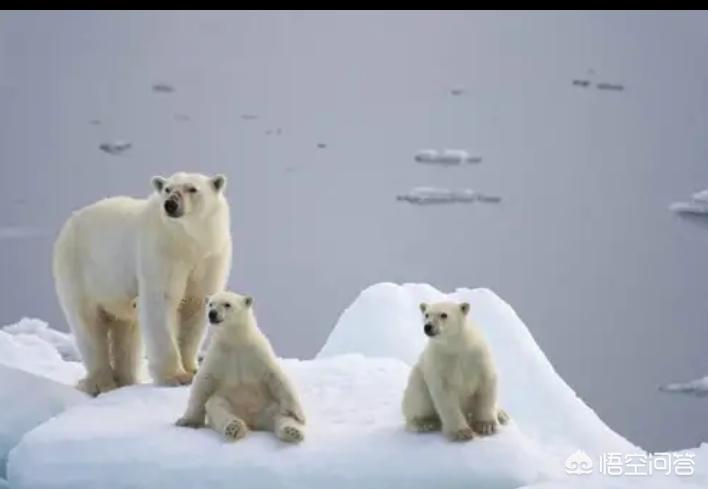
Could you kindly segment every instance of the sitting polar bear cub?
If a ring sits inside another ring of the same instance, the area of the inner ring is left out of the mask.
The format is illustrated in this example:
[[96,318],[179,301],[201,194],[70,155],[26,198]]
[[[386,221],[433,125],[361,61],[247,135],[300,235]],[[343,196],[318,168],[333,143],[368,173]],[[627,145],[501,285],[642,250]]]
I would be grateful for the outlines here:
[[279,365],[268,340],[258,328],[252,307],[253,299],[230,292],[219,292],[208,299],[208,320],[215,328],[206,356],[195,378],[186,412],[175,424],[179,426],[202,427],[207,417],[210,427],[232,440],[243,438],[250,429],[274,432],[284,442],[297,443],[303,440],[305,419],[299,400],[292,386]]
[[474,438],[475,434],[489,435],[497,431],[497,423],[506,424],[509,416],[497,407],[497,374],[491,353],[480,331],[468,316],[469,304],[443,302],[430,305],[421,303],[420,308],[425,317],[424,332],[430,339],[418,362],[412,369],[404,395],[402,407],[408,430],[416,432],[436,431],[442,428],[443,433],[453,441],[465,441]]
[[146,343],[150,372],[157,383],[165,385],[189,384],[197,366],[196,359],[204,328],[204,297],[223,289],[229,273],[231,261],[231,244],[229,208],[223,192],[227,181],[224,176],[208,177],[200,174],[178,173],[168,178],[156,177],[151,181],[155,192],[147,199],[116,197],[102,200],[73,213],[62,229],[54,247],[53,270],[58,298],[75,338],[88,374],[78,387],[93,395],[124,385],[135,383],[142,350],[139,326]]

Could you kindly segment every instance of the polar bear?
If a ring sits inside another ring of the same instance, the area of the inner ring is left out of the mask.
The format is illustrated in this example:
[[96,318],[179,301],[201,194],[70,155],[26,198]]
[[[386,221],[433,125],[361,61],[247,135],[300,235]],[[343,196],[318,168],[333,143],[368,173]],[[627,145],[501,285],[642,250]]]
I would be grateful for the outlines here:
[[268,340],[258,328],[253,310],[253,299],[230,292],[220,292],[208,298],[208,319],[215,329],[204,360],[192,386],[187,409],[183,416],[177,420],[176,425],[198,428],[204,425],[206,416],[210,427],[230,440],[237,440],[244,437],[249,430],[273,431],[279,439],[291,443],[298,443],[304,439],[305,417],[295,390],[280,367]]
[[404,394],[402,408],[408,431],[421,432],[442,430],[447,437],[454,441],[465,441],[474,438],[475,434],[490,435],[496,432],[498,423],[506,424],[510,418],[505,412],[497,407],[497,374],[493,358],[481,332],[468,315],[470,305],[466,303],[441,302],[429,305],[424,303],[419,306],[424,316],[424,332],[429,338],[429,342],[412,370]]
[[74,213],[61,230],[54,247],[53,270],[58,299],[75,337],[88,374],[77,387],[93,395],[136,382],[137,370],[142,357],[141,329],[147,352],[149,370],[155,382],[162,385],[189,384],[197,367],[196,357],[204,330],[204,297],[224,288],[231,266],[231,243],[229,209],[224,193],[226,178],[222,175],[212,177],[191,173],[177,173],[168,178],[156,177],[152,178],[153,194],[147,199],[117,197],[101,200]]

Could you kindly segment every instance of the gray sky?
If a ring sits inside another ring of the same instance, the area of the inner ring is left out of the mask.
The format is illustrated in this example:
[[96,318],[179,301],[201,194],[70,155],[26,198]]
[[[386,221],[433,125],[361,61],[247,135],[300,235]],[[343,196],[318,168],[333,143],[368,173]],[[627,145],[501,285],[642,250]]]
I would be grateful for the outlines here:
[[[708,185],[708,16],[703,13],[316,13],[99,13],[0,13],[0,229],[1,286],[0,321],[5,325],[25,315],[43,318],[59,329],[67,329],[54,295],[50,265],[53,236],[72,210],[111,194],[147,195],[150,176],[184,170],[228,174],[235,256],[230,286],[257,297],[260,323],[282,356],[314,356],[342,311],[364,287],[379,281],[426,281],[445,291],[458,286],[488,286],[512,304],[559,372],[611,427],[650,450],[688,447],[708,438],[705,401],[657,393],[659,384],[708,374],[708,302],[705,298],[708,228],[700,219],[684,220],[669,213],[668,204]],[[395,195],[420,185],[467,187],[505,198],[502,204],[420,207],[395,200]],[[464,148],[484,158],[482,165],[440,169],[413,163],[414,152],[426,148]],[[625,85],[619,92],[571,86],[574,77]],[[134,147],[119,157],[98,150],[99,143],[127,139]],[[151,86],[163,81],[176,87],[173,93],[155,93]],[[460,86],[466,93],[453,97],[449,91]]]

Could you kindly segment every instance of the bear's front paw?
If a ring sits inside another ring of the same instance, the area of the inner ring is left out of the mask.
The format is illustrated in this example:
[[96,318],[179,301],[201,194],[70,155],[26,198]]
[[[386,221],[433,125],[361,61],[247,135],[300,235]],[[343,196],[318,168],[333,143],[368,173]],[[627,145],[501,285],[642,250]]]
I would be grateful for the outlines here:
[[497,413],[497,418],[498,422],[502,425],[506,425],[511,420],[510,416],[505,410],[500,408]]
[[303,441],[304,437],[304,432],[300,428],[293,426],[284,426],[281,431],[280,436],[281,440],[285,442],[292,443],[299,443]]
[[174,374],[163,376],[157,379],[156,384],[164,386],[175,386],[188,385],[193,381],[194,374],[190,372],[179,371]]
[[496,420],[477,420],[472,423],[472,427],[475,432],[483,436],[487,436],[492,435],[497,432],[497,424]]
[[423,433],[437,431],[441,430],[441,424],[439,419],[435,417],[418,417],[412,419],[408,421],[407,426],[409,430],[414,432]]
[[175,422],[175,426],[194,428],[200,428],[204,426],[204,419],[191,418],[186,416],[184,416],[180,418]]
[[112,374],[96,374],[94,375],[90,375],[79,381],[76,387],[80,390],[92,396],[96,396],[103,393],[116,389],[117,386]]
[[475,432],[469,427],[465,427],[448,433],[447,435],[450,440],[456,442],[462,442],[472,440],[475,436]]
[[242,420],[238,419],[234,419],[227,424],[224,429],[224,436],[230,441],[235,441],[240,439],[246,436],[248,429],[246,425]]

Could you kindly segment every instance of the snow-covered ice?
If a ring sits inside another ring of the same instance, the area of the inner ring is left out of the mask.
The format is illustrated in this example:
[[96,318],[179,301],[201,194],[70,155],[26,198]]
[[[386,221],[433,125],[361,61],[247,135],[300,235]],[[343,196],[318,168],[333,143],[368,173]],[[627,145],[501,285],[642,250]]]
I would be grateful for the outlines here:
[[17,323],[2,327],[2,331],[14,335],[37,336],[55,347],[63,359],[78,362],[81,360],[72,335],[50,328],[48,324],[41,320],[33,318],[23,318]]
[[115,141],[111,142],[104,142],[99,145],[99,149],[109,154],[114,155],[118,155],[122,154],[128,150],[132,147],[132,143],[125,141]]
[[0,480],[4,478],[6,474],[5,470],[8,454],[25,433],[71,406],[86,400],[86,396],[73,388],[20,370],[0,365],[0,422]]
[[699,202],[703,202],[708,203],[708,189],[704,189],[704,190],[699,191],[692,194],[691,199],[694,201]]
[[686,382],[665,384],[659,387],[659,391],[670,393],[677,393],[695,396],[696,397],[704,397],[708,396],[708,376]]
[[433,149],[424,149],[417,152],[414,157],[414,161],[421,163],[447,165],[458,165],[462,163],[480,163],[483,159],[478,156],[472,156],[467,150],[459,149],[445,149],[441,151]]
[[[447,295],[428,285],[381,283],[364,290],[339,319],[325,345],[314,360],[280,360],[300,393],[308,418],[305,442],[297,447],[283,444],[269,433],[252,433],[242,441],[230,443],[211,430],[180,428],[173,425],[186,406],[189,388],[163,388],[145,384],[125,388],[79,403],[27,433],[10,453],[7,474],[12,489],[204,487],[294,488],[431,487],[537,488],[679,488],[706,487],[707,447],[696,449],[696,477],[682,480],[665,477],[617,479],[598,476],[566,476],[564,470],[567,457],[581,449],[597,461],[601,452],[643,453],[606,426],[557,374],[513,309],[488,289],[459,289]],[[493,436],[462,444],[449,443],[440,433],[414,434],[405,432],[399,406],[409,371],[425,344],[418,304],[446,299],[470,302],[472,315],[491,344],[500,372],[500,402],[512,415],[512,423]],[[41,374],[64,370],[69,362],[62,359],[40,326],[25,325],[13,328],[24,333],[14,336],[0,330],[0,362],[9,354],[12,361]],[[0,382],[0,394],[16,399],[17,413],[32,397],[10,392]],[[31,349],[21,340],[34,336]],[[37,368],[44,356],[52,360]]]

